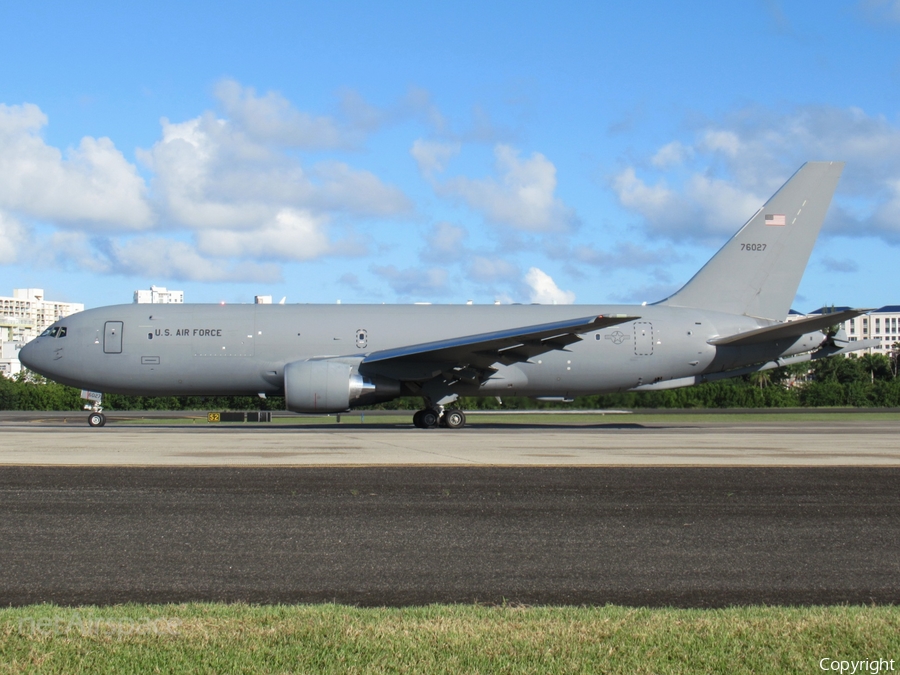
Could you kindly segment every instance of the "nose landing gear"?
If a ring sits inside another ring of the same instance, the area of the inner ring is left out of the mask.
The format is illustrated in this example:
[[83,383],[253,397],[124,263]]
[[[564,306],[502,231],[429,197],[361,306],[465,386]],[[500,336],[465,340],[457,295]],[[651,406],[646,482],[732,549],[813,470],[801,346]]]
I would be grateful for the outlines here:
[[81,398],[91,401],[91,403],[84,406],[84,409],[91,411],[88,417],[88,424],[92,427],[103,427],[106,423],[106,418],[102,411],[102,393],[83,390],[81,393]]

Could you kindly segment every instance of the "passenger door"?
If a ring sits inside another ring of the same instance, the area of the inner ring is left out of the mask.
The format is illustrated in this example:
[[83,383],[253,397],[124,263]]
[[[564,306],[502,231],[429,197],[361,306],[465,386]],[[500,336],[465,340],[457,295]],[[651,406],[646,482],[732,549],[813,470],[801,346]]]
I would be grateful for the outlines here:
[[109,321],[105,323],[104,336],[104,352],[108,354],[118,354],[122,352],[122,344],[123,322],[119,321]]

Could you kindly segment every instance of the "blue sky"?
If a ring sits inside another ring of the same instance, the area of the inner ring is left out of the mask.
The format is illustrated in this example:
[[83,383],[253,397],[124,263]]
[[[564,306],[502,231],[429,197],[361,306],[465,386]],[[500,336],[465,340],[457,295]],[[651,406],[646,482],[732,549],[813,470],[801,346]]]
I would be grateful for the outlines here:
[[848,164],[794,306],[803,311],[827,304],[875,307],[900,303],[900,288],[892,276],[900,246],[900,0],[840,2],[537,3],[533,2],[375,3],[225,2],[5,3],[0,12],[0,296],[20,287],[44,287],[47,297],[95,306],[131,301],[133,290],[154,284],[184,290],[188,302],[251,302],[257,293],[293,302],[654,302],[677,290],[805,160],[844,160]]

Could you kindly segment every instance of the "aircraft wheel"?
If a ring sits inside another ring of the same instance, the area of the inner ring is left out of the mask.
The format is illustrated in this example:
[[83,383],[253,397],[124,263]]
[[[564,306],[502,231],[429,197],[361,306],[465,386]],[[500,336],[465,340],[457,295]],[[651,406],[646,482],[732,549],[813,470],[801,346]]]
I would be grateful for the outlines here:
[[423,428],[434,428],[438,426],[439,422],[439,414],[431,408],[420,411],[420,420]]
[[89,414],[88,422],[91,427],[100,427],[104,426],[106,422],[106,417],[101,413],[98,412]]
[[413,423],[415,427],[420,428],[424,428],[421,418],[424,411],[421,410],[414,413],[413,419]]
[[441,419],[441,425],[447,428],[454,429],[464,427],[466,420],[464,413],[460,410],[453,409],[445,412]]

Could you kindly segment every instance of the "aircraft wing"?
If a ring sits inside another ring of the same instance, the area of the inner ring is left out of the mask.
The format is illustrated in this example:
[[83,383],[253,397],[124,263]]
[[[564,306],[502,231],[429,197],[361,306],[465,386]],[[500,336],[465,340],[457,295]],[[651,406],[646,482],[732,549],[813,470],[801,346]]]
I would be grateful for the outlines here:
[[426,380],[448,370],[454,370],[459,380],[480,381],[493,372],[492,366],[498,363],[508,365],[519,362],[526,362],[532,357],[554,350],[563,350],[569,345],[581,340],[581,334],[641,318],[617,313],[617,315],[597,315],[562,321],[490,332],[373,352],[365,357],[360,365],[361,369],[386,375],[403,380]]
[[777,324],[729,336],[711,339],[708,343],[717,346],[744,346],[798,337],[815,331],[822,330],[869,312],[869,309],[852,309],[839,312],[801,319],[794,321]]

